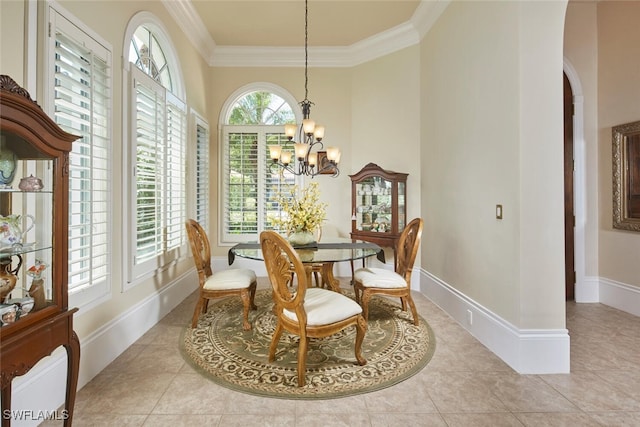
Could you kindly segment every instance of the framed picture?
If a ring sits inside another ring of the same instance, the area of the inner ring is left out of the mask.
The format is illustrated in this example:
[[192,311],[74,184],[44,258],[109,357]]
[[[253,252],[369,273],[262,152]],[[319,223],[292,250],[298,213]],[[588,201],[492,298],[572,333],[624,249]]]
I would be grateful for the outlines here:
[[613,228],[640,232],[640,121],[612,127],[613,148]]
[[[318,151],[317,154],[318,170],[321,171],[320,174],[326,174],[333,175],[335,172],[334,168],[327,167],[330,165],[329,161],[327,157],[327,152],[325,151]],[[322,169],[327,168],[324,170]]]

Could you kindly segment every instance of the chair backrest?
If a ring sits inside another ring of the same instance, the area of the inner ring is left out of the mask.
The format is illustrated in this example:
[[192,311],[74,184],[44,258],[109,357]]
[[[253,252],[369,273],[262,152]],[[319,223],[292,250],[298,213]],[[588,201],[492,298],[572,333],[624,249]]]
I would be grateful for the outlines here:
[[185,223],[186,229],[192,252],[194,261],[198,274],[201,287],[206,279],[206,278],[212,275],[211,262],[211,253],[209,240],[205,231],[197,221],[189,218]]
[[420,218],[415,218],[404,228],[399,238],[396,253],[396,272],[405,278],[406,282],[410,285],[410,280],[413,267],[417,253],[420,244],[423,227],[423,220]]
[[[260,235],[261,248],[267,272],[273,291],[274,302],[276,307],[277,315],[281,315],[283,309],[295,311],[302,328],[306,324],[306,314],[303,308],[303,304],[307,287],[307,279],[306,268],[295,251],[287,240],[274,231],[263,231]],[[289,284],[292,271],[297,275],[297,288],[291,288]]]

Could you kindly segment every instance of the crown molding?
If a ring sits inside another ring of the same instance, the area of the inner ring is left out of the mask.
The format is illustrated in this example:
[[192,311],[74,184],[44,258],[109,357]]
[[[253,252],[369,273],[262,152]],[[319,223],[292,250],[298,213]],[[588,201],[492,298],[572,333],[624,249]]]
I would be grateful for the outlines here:
[[213,62],[212,56],[217,45],[209,33],[199,14],[197,13],[190,0],[162,0],[163,4],[178,25],[190,41],[209,65]]
[[[308,63],[310,67],[352,67],[389,54],[415,44],[419,42],[418,32],[411,23],[405,23],[391,29],[346,47],[309,47],[309,56]],[[238,46],[216,46],[210,65],[218,67],[304,67],[304,47],[260,47]]]
[[442,0],[428,1],[422,0],[416,9],[410,20],[414,27],[418,31],[420,40],[425,36],[451,2],[453,0]]
[[[304,47],[220,46],[212,39],[200,17],[195,10],[190,0],[161,0],[173,18],[209,65],[217,67],[303,67]],[[310,57],[308,63],[310,67],[352,67],[392,53],[419,43],[449,4],[451,0],[423,0],[418,7],[409,21],[346,47],[308,47]]]

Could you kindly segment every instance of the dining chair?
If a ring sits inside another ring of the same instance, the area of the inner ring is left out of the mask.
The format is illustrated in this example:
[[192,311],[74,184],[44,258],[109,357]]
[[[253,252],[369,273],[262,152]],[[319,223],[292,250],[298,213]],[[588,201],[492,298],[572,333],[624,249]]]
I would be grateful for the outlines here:
[[257,280],[255,272],[249,269],[233,269],[217,271],[212,271],[210,244],[206,232],[196,220],[188,219],[185,223],[193,257],[199,279],[199,295],[192,319],[192,328],[196,328],[200,312],[206,313],[209,300],[234,295],[240,296],[243,304],[243,330],[251,330],[251,325],[248,320],[249,309],[256,311],[257,307],[254,303],[257,284]]
[[[308,287],[309,277],[305,266],[287,240],[274,231],[263,231],[260,235],[260,243],[268,276],[273,290],[274,310],[277,322],[270,346],[268,360],[273,363],[278,344],[283,331],[299,336],[297,368],[299,388],[305,385],[305,369],[309,338],[321,338],[331,336],[348,327],[356,326],[355,355],[358,365],[366,365],[366,360],[361,354],[361,349],[366,330],[366,322],[362,314],[362,308],[352,299],[342,294],[318,287]],[[296,288],[291,288],[289,284],[292,265],[298,278]]]
[[400,298],[403,311],[407,311],[407,305],[409,305],[412,313],[414,326],[419,324],[419,319],[415,305],[411,295],[411,276],[414,263],[421,239],[424,221],[420,218],[415,218],[405,227],[399,237],[396,251],[395,272],[382,268],[369,267],[357,269],[354,273],[354,287],[355,299],[363,308],[363,316],[368,320],[368,304],[373,295],[384,295]]

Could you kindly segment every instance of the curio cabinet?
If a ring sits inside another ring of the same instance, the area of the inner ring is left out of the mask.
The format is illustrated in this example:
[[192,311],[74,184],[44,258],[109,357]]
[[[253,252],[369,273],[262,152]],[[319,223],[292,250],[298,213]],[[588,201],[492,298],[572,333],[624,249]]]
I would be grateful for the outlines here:
[[39,361],[61,346],[65,347],[68,358],[65,408],[61,415],[65,425],[71,425],[77,384],[80,352],[79,340],[73,329],[73,315],[76,310],[68,308],[68,229],[69,153],[77,137],[62,130],[31,98],[29,94],[9,77],[2,74],[0,82],[0,351],[2,398],[2,427],[11,425],[11,383],[14,378],[25,374]]
[[408,174],[388,171],[373,163],[369,163],[358,172],[350,176],[352,183],[352,223],[351,238],[372,242],[384,247],[395,247],[400,234],[406,225],[406,182]]

